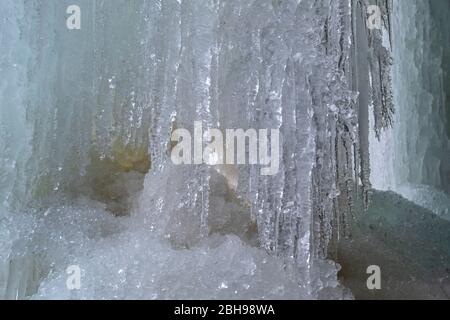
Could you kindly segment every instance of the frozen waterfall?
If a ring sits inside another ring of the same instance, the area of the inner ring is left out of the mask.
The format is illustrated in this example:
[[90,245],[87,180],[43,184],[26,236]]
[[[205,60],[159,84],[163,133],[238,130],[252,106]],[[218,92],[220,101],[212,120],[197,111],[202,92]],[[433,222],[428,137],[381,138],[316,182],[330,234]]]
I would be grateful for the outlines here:
[[373,132],[371,139],[371,165],[378,174],[374,175],[372,180],[375,188],[381,190],[392,190],[450,220],[450,160],[449,103],[449,75],[450,51],[449,42],[450,26],[447,22],[450,11],[449,1],[414,1],[404,6],[401,1],[394,1],[393,16],[393,38],[392,52],[395,63],[393,69],[394,103],[396,107],[395,123],[392,129],[384,133],[379,142]]
[[[376,212],[382,197],[374,189],[391,190],[440,215],[450,217],[450,172],[449,47],[448,1],[398,0],[66,0],[4,0],[0,6],[0,285],[0,299],[347,299],[355,296],[338,278],[340,268],[339,246],[353,237],[355,217]],[[172,133],[178,129],[195,132],[194,122],[201,122],[205,129],[275,129],[280,131],[280,160],[277,175],[260,175],[261,165],[176,165],[171,161]],[[71,265],[81,268],[80,289],[68,290],[66,272]],[[76,3],[80,11],[80,30],[67,28],[68,7]],[[371,4],[380,9],[380,28],[370,28],[366,22]],[[349,244],[350,251],[359,247]]]

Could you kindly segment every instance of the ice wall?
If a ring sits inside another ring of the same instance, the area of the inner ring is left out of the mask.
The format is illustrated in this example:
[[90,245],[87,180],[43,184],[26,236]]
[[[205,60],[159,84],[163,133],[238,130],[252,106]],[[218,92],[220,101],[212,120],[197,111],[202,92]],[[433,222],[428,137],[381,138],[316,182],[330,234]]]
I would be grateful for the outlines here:
[[[440,190],[449,193],[450,149],[448,134],[449,123],[448,96],[449,37],[450,25],[447,20],[450,9],[449,1],[437,1],[410,1],[407,5],[400,1],[394,1],[392,18],[393,34],[392,49],[395,62],[392,72],[396,112],[393,129],[382,135],[380,143],[376,140],[373,132],[371,140],[371,160],[374,171],[373,179],[374,187],[378,189],[389,189],[399,192],[414,201],[424,202],[419,200],[420,196],[413,196],[434,188],[437,198]],[[422,187],[418,185],[425,185],[433,188]],[[416,185],[409,187],[404,185]]]
[[[355,193],[361,185],[367,206],[370,199],[370,169],[368,144],[369,104],[373,103],[376,130],[387,126],[391,116],[388,71],[389,54],[380,44],[381,34],[367,30],[365,24],[367,1],[327,0],[246,1],[242,0],[214,1],[124,1],[81,0],[82,30],[67,30],[65,13],[70,1],[11,1],[1,10],[3,53],[0,62],[8,77],[1,80],[1,123],[0,158],[6,165],[1,172],[1,197],[10,212],[1,234],[15,233],[2,244],[4,268],[3,287],[8,297],[23,297],[34,289],[36,277],[44,283],[40,297],[64,296],[64,284],[51,282],[63,279],[65,266],[72,261],[89,261],[89,252],[106,252],[111,255],[131,251],[125,246],[116,252],[116,229],[86,229],[79,225],[93,223],[84,216],[92,214],[100,225],[110,225],[105,210],[127,222],[117,237],[126,241],[135,234],[136,250],[126,261],[142,254],[142,263],[128,271],[120,267],[128,280],[113,279],[108,269],[92,281],[92,288],[116,281],[113,287],[123,291],[119,297],[125,296],[128,281],[136,278],[148,262],[144,247],[159,248],[152,252],[163,260],[168,243],[177,250],[187,250],[188,259],[176,260],[176,251],[167,253],[174,263],[194,264],[196,255],[214,255],[214,250],[201,251],[198,247],[215,234],[241,236],[236,254],[259,247],[255,257],[257,267],[263,266],[267,252],[283,265],[290,266],[298,291],[289,291],[293,296],[318,297],[324,287],[338,288],[335,265],[326,263],[351,216]],[[170,132],[178,127],[192,130],[196,120],[202,121],[205,128],[277,128],[282,132],[280,170],[276,176],[261,176],[259,166],[212,168],[204,166],[173,166],[170,162]],[[67,238],[60,234],[62,224],[53,221],[55,206],[68,223]],[[145,230],[168,242],[162,245],[144,236]],[[86,266],[91,271],[103,264],[107,256],[99,255],[97,264]],[[388,25],[388,6],[378,1],[384,12],[384,26]],[[237,180],[236,189],[226,187],[226,179]],[[226,238],[225,247],[233,247],[233,238]],[[88,290],[82,297],[92,298],[96,295]],[[65,244],[72,248],[77,248],[64,255]],[[214,261],[206,258],[204,271]],[[30,221],[22,229],[20,219]],[[22,265],[13,270],[7,265]],[[158,297],[173,297],[159,293]]]
[[[0,66],[3,77],[0,81],[0,93],[2,101],[0,105],[0,159],[1,163],[0,170],[0,206],[5,207],[9,198],[11,200],[11,191],[17,178],[21,174],[18,168],[23,167],[24,159],[20,156],[24,153],[30,153],[27,144],[29,137],[29,132],[25,117],[26,115],[24,106],[26,102],[24,97],[25,85],[25,80],[27,76],[27,64],[28,58],[31,54],[31,50],[29,46],[21,37],[21,32],[23,28],[18,20],[26,19],[26,12],[23,3],[16,3],[8,2],[3,6],[2,11],[0,42],[2,49],[0,57]],[[9,18],[7,17],[17,17],[17,19]]]
[[[0,45],[2,49],[0,53],[0,68],[2,76],[0,80],[0,95],[1,99],[0,108],[0,222],[0,297],[4,296],[10,274],[9,268],[10,264],[9,258],[12,250],[13,241],[18,239],[16,230],[8,228],[7,218],[9,214],[8,202],[12,197],[12,193],[15,183],[24,175],[20,168],[23,168],[25,159],[21,155],[28,152],[27,142],[29,138],[29,133],[25,118],[24,80],[27,75],[26,63],[30,54],[30,49],[26,42],[21,39],[21,23],[17,20],[23,20],[27,16],[23,2],[9,2],[2,5],[2,10],[0,24]],[[16,287],[24,287],[19,282]],[[26,278],[23,282],[27,282]]]

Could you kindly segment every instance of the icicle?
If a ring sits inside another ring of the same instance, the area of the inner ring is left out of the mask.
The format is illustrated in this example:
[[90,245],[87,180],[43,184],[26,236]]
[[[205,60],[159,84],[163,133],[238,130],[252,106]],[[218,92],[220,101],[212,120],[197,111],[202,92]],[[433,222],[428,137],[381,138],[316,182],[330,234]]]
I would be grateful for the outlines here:
[[[370,67],[371,87],[371,97],[374,110],[375,127],[374,129],[377,137],[379,140],[382,130],[392,127],[393,121],[393,117],[395,110],[393,102],[392,83],[391,75],[392,57],[391,52],[389,47],[387,48],[383,41],[384,34],[383,29],[386,31],[390,47],[392,42],[391,19],[391,13],[390,11],[392,7],[391,0],[375,0],[375,5],[379,6],[382,16],[382,26],[379,28],[367,29],[369,46],[368,59]],[[369,0],[364,0],[362,7],[365,13],[367,9],[370,2]]]

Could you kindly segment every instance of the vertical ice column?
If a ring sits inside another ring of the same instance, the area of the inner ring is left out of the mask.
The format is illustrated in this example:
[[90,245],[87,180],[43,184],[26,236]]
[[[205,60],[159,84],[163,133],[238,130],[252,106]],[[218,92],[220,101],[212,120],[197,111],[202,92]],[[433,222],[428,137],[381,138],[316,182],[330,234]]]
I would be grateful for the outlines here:
[[27,82],[27,66],[33,55],[30,47],[26,40],[27,34],[25,24],[29,17],[24,1],[7,1],[1,4],[0,17],[0,72],[1,76],[0,81],[0,299],[11,298],[13,299],[24,294],[29,288],[30,281],[20,274],[33,275],[33,262],[25,252],[16,258],[11,259],[15,254],[15,247],[14,242],[20,236],[12,226],[11,221],[10,205],[13,199],[13,190],[21,190],[25,189],[24,180],[24,167],[30,151],[28,144],[30,137],[30,129],[27,125],[25,117],[26,113],[26,102],[24,98]]
[[393,129],[382,134],[380,142],[376,140],[373,132],[371,138],[371,162],[374,168],[374,186],[378,189],[390,189],[406,195],[402,186],[409,184],[425,184],[441,190],[449,191],[450,164],[450,146],[448,134],[449,120],[448,83],[449,47],[448,35],[450,31],[450,25],[447,20],[450,9],[449,1],[404,1],[398,0],[393,2],[394,6],[392,14],[394,66],[392,72],[396,112]]
[[[2,9],[0,13],[0,45],[2,49],[0,53],[0,71],[2,76],[0,80],[0,218],[2,214],[2,206],[7,207],[12,199],[12,194],[14,186],[24,174],[24,166],[30,151],[27,145],[30,137],[30,131],[26,121],[26,100],[24,96],[27,84],[27,66],[33,55],[30,47],[26,40],[28,34],[25,25],[29,15],[23,1],[9,1],[2,4]],[[22,189],[23,185],[16,187]]]

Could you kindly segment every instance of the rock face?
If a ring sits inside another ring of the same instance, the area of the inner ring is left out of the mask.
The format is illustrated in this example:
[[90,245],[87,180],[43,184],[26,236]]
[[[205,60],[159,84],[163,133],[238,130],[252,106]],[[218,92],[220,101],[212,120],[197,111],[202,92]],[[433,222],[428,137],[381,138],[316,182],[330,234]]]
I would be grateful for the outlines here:
[[[223,235],[232,234],[238,236],[243,241],[252,246],[258,247],[258,234],[257,225],[254,217],[251,213],[251,205],[244,199],[239,198],[235,190],[230,188],[228,177],[221,174],[215,169],[211,167],[210,171],[209,188],[209,213],[206,220],[202,222],[202,216],[195,212],[187,212],[185,207],[179,207],[182,203],[177,203],[172,208],[167,207],[165,213],[168,219],[165,229],[166,234],[174,248],[183,249],[188,249],[196,246],[206,236],[198,230],[205,230],[207,236],[216,234]],[[175,175],[181,175],[188,169],[181,167],[173,169]],[[177,198],[176,189],[168,192],[175,192],[174,198]]]
[[[343,266],[340,275],[344,285],[350,288],[356,299],[450,299],[450,222],[439,217],[432,212],[413,203],[392,192],[382,192],[376,191],[374,195],[372,207],[365,213],[358,215],[351,229],[352,235],[350,239],[344,240],[340,243],[337,260]],[[369,275],[365,272],[370,265],[378,265],[381,270],[381,290],[368,290],[366,285]]]
[[151,167],[150,155],[148,153],[148,143],[140,147],[126,146],[117,142],[113,144],[111,156],[103,157],[97,152],[92,151],[90,164],[86,168],[85,180],[78,191],[94,200],[105,203],[107,207],[113,214],[121,216],[129,214],[131,210],[133,197],[136,197],[143,189],[144,180]]

